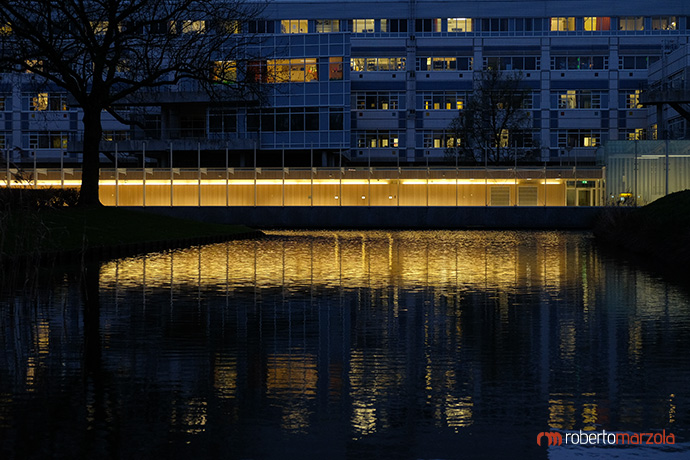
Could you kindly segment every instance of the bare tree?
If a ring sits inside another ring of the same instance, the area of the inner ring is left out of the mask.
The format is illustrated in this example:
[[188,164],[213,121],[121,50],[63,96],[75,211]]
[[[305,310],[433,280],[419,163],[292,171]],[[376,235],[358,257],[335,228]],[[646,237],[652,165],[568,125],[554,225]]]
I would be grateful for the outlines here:
[[[83,157],[80,205],[98,205],[99,147],[103,134],[101,116],[104,110],[125,124],[134,122],[116,109],[118,104],[125,105],[145,97],[146,92],[174,86],[186,80],[197,81],[205,90],[217,92],[221,88],[234,92],[236,97],[249,88],[249,79],[240,82],[237,70],[248,58],[246,50],[252,39],[249,35],[238,33],[248,21],[256,19],[262,9],[261,3],[241,0],[1,0],[0,5],[0,65],[17,72],[34,74],[68,92],[83,111]],[[235,83],[231,87],[217,83]]]
[[518,72],[502,72],[496,69],[489,69],[485,71],[476,73],[473,92],[448,128],[454,141],[446,150],[446,156],[464,162],[497,164],[513,159],[519,145],[521,154],[525,154],[525,147],[532,148],[536,147],[531,137],[529,112],[524,109],[526,99],[530,96],[530,91],[522,83],[522,74]]

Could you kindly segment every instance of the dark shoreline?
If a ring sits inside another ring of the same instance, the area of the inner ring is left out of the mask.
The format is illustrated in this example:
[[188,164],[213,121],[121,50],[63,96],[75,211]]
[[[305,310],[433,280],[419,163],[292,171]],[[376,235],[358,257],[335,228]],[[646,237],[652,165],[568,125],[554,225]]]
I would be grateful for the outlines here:
[[0,269],[11,270],[16,266],[103,260],[155,251],[162,251],[204,244],[209,244],[233,240],[263,237],[263,232],[241,225],[230,225],[202,223],[182,218],[174,218],[115,208],[103,207],[85,208],[73,207],[51,208],[16,208],[6,207],[0,215]]
[[606,251],[617,256],[621,256],[635,263],[671,278],[683,278],[687,281],[687,264],[690,259],[690,189],[669,195],[645,206],[631,210],[623,208],[609,208],[601,213],[593,229],[597,244]]

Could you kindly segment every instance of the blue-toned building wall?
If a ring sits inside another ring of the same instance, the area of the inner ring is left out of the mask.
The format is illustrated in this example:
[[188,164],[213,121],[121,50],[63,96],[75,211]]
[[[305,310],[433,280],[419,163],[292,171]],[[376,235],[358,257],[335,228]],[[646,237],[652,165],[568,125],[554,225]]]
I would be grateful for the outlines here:
[[[533,91],[529,107],[533,146],[541,160],[560,163],[593,160],[596,149],[607,141],[654,137],[648,122],[649,110],[638,105],[639,92],[647,83],[649,65],[670,48],[686,47],[690,36],[690,2],[680,0],[653,2],[638,0],[620,1],[372,1],[368,0],[324,1],[276,0],[268,4],[254,30],[262,39],[257,51],[268,59],[316,59],[318,77],[304,82],[265,83],[268,90],[264,107],[233,107],[235,127],[227,132],[213,131],[210,106],[206,108],[205,124],[201,128],[207,139],[225,139],[233,150],[247,150],[248,143],[229,144],[230,137],[251,141],[261,156],[283,151],[316,151],[318,162],[336,164],[339,153],[354,163],[406,163],[443,162],[450,136],[448,126],[471,93],[476,74],[490,65],[522,72],[524,85]],[[2,149],[21,153],[26,160],[35,151],[39,159],[53,162],[60,152],[52,138],[47,143],[35,140],[38,132],[67,133],[70,138],[79,139],[81,114],[78,109],[38,114],[24,103],[28,96],[20,88],[27,76],[5,75],[0,91],[4,98],[2,109]],[[173,113],[162,109],[158,128],[163,142],[185,138]],[[117,138],[130,129],[106,118],[103,128]],[[342,75],[331,79],[331,58],[342,58]],[[304,124],[284,125],[287,118],[304,112]],[[267,123],[256,124],[257,110]],[[66,153],[70,159],[78,159],[77,153]],[[213,149],[208,142],[200,148]]]
[[[400,2],[382,1],[319,2],[279,1],[269,6],[267,14],[279,29],[282,19],[309,19],[309,33],[315,32],[317,20],[330,19],[339,21],[339,30],[350,32],[351,130],[349,154],[352,160],[363,162],[443,161],[449,134],[446,127],[457,114],[457,101],[470,95],[475,74],[500,58],[504,60],[522,59],[524,84],[533,90],[530,112],[535,144],[540,146],[541,159],[560,162],[592,160],[597,147],[609,140],[639,139],[654,136],[647,123],[648,110],[637,103],[639,92],[646,84],[649,64],[660,57],[667,47],[687,46],[690,4],[681,1],[645,2],[502,1],[446,2],[432,1]],[[458,68],[451,70],[423,69],[423,60],[454,56]],[[382,58],[405,58],[405,66],[384,70],[372,70],[371,59]],[[386,108],[367,104],[367,96],[397,97],[397,105],[389,103]],[[571,106],[570,101],[584,95],[593,101]],[[450,26],[453,18],[469,19],[471,26],[465,24]],[[457,99],[455,104],[447,104],[448,93]],[[365,58],[364,70],[356,64]]]

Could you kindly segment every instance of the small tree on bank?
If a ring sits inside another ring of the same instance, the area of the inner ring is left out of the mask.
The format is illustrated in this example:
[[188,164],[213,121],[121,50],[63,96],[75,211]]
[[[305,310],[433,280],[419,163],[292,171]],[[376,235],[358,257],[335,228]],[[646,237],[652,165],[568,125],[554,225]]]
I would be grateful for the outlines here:
[[260,4],[234,0],[3,0],[0,4],[0,65],[15,72],[32,73],[67,91],[83,110],[83,155],[80,205],[96,205],[100,203],[98,194],[100,142],[103,134],[101,116],[105,110],[121,122],[128,124],[134,122],[116,109],[117,105],[144,99],[146,91],[177,84],[186,79],[198,81],[209,91],[214,91],[214,82],[235,83],[234,93],[244,92],[236,70],[247,57],[246,49],[251,37],[235,33],[261,12]]
[[521,153],[525,154],[524,147],[535,148],[531,134],[531,119],[528,111],[524,109],[526,99],[530,96],[530,90],[522,84],[522,74],[518,72],[502,72],[496,69],[490,69],[476,74],[473,91],[458,115],[448,127],[454,142],[446,148],[446,157],[466,163],[477,163],[498,164],[514,160],[517,153],[517,146],[521,146]]

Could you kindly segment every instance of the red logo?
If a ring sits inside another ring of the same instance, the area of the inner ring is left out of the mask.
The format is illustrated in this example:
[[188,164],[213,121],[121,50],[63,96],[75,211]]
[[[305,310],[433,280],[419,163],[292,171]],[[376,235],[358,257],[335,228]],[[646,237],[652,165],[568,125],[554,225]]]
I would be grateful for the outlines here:
[[546,437],[548,441],[548,446],[557,445],[559,446],[562,445],[563,439],[561,434],[557,432],[543,432],[538,434],[537,439],[537,443],[540,447],[542,444],[542,437]]

